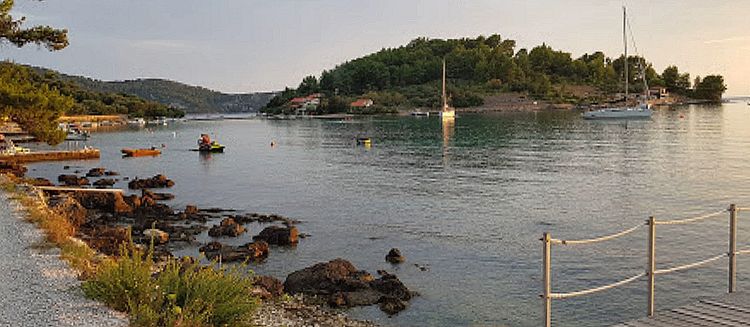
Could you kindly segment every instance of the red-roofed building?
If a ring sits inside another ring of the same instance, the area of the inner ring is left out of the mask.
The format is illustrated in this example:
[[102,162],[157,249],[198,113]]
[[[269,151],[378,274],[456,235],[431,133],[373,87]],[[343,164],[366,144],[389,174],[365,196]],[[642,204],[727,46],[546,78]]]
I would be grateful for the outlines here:
[[350,106],[353,108],[359,108],[357,109],[367,108],[373,105],[374,103],[372,99],[359,99],[356,101],[351,103]]

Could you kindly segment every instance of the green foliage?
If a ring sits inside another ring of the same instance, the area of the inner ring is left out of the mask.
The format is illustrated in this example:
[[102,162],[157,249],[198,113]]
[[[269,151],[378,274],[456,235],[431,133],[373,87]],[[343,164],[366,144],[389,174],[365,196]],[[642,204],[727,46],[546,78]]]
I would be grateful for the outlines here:
[[101,301],[111,308],[119,311],[130,312],[134,305],[149,303],[156,286],[151,277],[151,269],[153,262],[151,251],[145,252],[137,248],[131,241],[120,245],[120,257],[115,261],[108,261],[102,264],[93,279],[83,283],[82,288],[88,297]]
[[721,101],[721,97],[724,92],[726,88],[723,77],[719,75],[707,75],[695,85],[694,96],[695,98],[708,100],[712,101],[717,102]]
[[131,243],[122,246],[118,260],[104,264],[93,279],[84,283],[83,288],[87,296],[101,301],[115,309],[129,313],[132,326],[250,326],[250,316],[257,306],[257,299],[251,296],[252,277],[243,272],[244,265],[230,268],[201,267],[198,263],[183,263],[169,258],[164,269],[154,276],[150,275],[153,264],[150,249],[146,254]]
[[[689,74],[679,74],[674,66],[674,74],[664,77],[660,76],[645,58],[637,56],[619,57],[613,60],[598,51],[575,59],[567,52],[556,50],[545,44],[528,49],[516,49],[516,41],[504,40],[498,34],[487,37],[452,39],[438,39],[418,38],[401,47],[383,49],[375,53],[343,63],[331,70],[323,71],[317,86],[323,94],[356,97],[367,95],[397,92],[406,97],[406,104],[417,107],[435,107],[440,105],[440,91],[439,86],[442,75],[442,61],[446,61],[448,82],[452,89],[454,107],[482,105],[480,99],[488,93],[510,91],[526,93],[538,98],[556,97],[552,85],[589,85],[609,93],[622,92],[624,81],[624,71],[627,64],[630,91],[636,93],[644,91],[643,78],[651,85],[665,85],[673,90],[684,91],[690,88]],[[297,90],[289,89],[270,101],[267,108],[282,106],[292,97],[303,96],[317,90],[314,77],[308,75]],[[376,100],[375,105],[390,106]]]
[[0,3],[0,40],[5,40],[19,47],[32,43],[46,47],[50,51],[60,50],[64,48],[69,44],[67,36],[67,30],[63,29],[57,29],[47,26],[37,26],[26,29],[22,27],[26,17],[19,19],[15,19],[9,14],[14,4],[14,0],[3,0]]
[[69,97],[63,94],[59,90],[39,79],[34,72],[25,67],[2,61],[0,65],[0,115],[7,116],[12,120],[16,122],[33,136],[42,141],[52,144],[60,143],[65,137],[65,133],[57,129],[56,119],[64,112],[72,108],[74,101]]

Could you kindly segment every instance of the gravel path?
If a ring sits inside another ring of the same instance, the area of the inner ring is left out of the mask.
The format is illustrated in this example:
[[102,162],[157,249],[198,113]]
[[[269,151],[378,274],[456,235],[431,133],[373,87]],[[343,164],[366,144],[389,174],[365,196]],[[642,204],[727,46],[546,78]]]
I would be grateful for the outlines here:
[[115,312],[96,302],[85,298],[79,287],[80,283],[76,278],[76,274],[59,257],[59,249],[41,250],[32,248],[33,244],[42,239],[42,234],[35,226],[22,220],[22,215],[16,202],[11,202],[6,193],[0,190],[0,326],[127,326],[127,315]]

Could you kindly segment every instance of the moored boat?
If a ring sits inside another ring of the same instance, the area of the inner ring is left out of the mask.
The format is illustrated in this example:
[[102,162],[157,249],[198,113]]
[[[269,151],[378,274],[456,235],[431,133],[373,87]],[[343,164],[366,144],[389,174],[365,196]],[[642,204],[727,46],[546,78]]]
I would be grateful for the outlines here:
[[124,157],[134,157],[153,156],[157,156],[161,154],[161,151],[152,147],[153,148],[147,149],[132,149],[126,148],[121,150],[122,153]]

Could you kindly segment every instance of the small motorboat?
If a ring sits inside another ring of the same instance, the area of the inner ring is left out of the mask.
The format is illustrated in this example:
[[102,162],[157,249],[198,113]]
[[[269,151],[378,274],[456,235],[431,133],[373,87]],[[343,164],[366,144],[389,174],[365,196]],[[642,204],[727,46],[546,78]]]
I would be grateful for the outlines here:
[[198,150],[199,152],[203,152],[220,153],[224,151],[225,147],[225,146],[220,144],[215,141],[214,140],[211,144],[199,146]]
[[358,145],[371,146],[372,142],[372,140],[368,137],[358,137],[357,136],[356,141]]
[[225,146],[220,144],[215,140],[211,140],[209,134],[201,134],[201,138],[198,141],[198,148],[196,151],[202,152],[206,152],[219,153],[224,151]]
[[149,149],[130,149],[126,148],[121,150],[122,153],[124,157],[134,157],[155,156],[159,156],[161,153],[161,151],[153,147]]
[[430,115],[431,114],[427,111],[413,111],[409,114],[412,116],[419,117],[429,117]]

